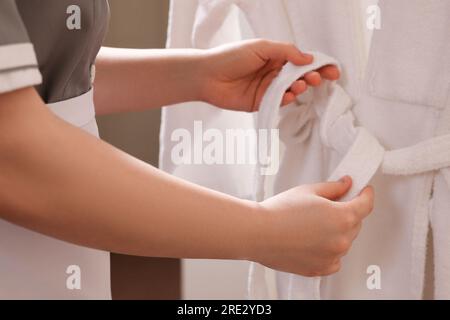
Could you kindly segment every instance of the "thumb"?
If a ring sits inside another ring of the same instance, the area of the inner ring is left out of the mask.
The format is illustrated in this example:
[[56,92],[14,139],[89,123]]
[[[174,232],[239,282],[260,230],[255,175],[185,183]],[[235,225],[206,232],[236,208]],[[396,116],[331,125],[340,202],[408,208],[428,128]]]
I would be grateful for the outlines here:
[[351,177],[347,176],[335,182],[328,182],[320,183],[308,186],[307,189],[312,193],[318,196],[331,200],[337,200],[345,195],[350,189],[352,185]]

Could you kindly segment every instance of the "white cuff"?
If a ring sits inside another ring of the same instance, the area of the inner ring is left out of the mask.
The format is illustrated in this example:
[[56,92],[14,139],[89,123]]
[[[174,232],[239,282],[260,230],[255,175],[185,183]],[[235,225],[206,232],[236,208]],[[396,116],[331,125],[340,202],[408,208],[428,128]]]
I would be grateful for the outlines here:
[[28,67],[26,68],[18,69],[4,72],[0,72],[0,94],[31,86],[37,85],[42,82],[42,77],[37,67]]
[[30,43],[20,43],[14,44],[4,45],[0,46],[0,71],[4,71],[10,69],[14,69],[24,67],[37,66],[38,64],[33,45]]

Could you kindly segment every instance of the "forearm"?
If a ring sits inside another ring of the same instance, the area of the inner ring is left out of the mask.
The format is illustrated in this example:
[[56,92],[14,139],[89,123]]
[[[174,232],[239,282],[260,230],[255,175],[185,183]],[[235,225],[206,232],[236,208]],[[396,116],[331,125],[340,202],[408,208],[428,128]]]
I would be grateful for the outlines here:
[[194,101],[200,99],[201,76],[199,74],[202,69],[200,65],[204,58],[204,52],[200,50],[175,49],[171,50],[135,49],[104,48],[100,52],[96,61],[95,94],[96,114],[105,114],[126,111],[136,111],[149,108],[155,108],[187,101]]
[[[1,122],[0,157],[0,217],[27,228],[67,241],[85,246],[116,252],[137,255],[169,257],[210,258],[224,258],[243,259],[248,257],[249,248],[255,239],[252,225],[258,220],[252,203],[241,200],[188,183],[167,175],[58,119],[48,112],[43,105],[36,107],[16,105],[13,98],[8,105],[1,107],[0,119],[8,119]],[[8,113],[7,117],[1,113]]]

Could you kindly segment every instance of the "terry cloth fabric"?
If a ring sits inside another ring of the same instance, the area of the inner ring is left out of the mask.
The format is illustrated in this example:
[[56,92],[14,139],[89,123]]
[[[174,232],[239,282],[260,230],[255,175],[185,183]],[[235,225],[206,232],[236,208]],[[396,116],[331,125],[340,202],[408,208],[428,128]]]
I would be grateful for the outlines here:
[[[361,30],[365,17],[360,14],[365,11],[360,0],[270,0],[260,1],[238,0],[199,0],[184,45],[206,48],[248,36],[296,43],[303,50],[321,52],[339,61],[343,77],[335,84],[330,84],[300,97],[300,101],[280,110],[276,124],[280,131],[282,158],[277,176],[265,176],[264,198],[302,184],[326,181],[340,166],[342,175],[358,168],[346,168],[347,156],[358,154],[358,139],[367,140],[385,150],[379,169],[370,182],[376,189],[375,212],[364,221],[364,226],[337,274],[321,279],[320,289],[317,282],[284,272],[268,272],[263,268],[257,268],[250,278],[250,293],[253,298],[277,297],[282,299],[318,298],[318,288],[322,299],[421,299],[423,292],[428,228],[432,227],[434,246],[434,296],[440,299],[450,298],[450,197],[448,159],[450,64],[450,36],[450,2],[445,0],[416,0],[380,1],[381,29],[374,31],[369,57],[366,52],[368,47]],[[213,181],[208,180],[212,171],[223,168],[175,166],[168,171],[229,193],[247,198],[256,177],[245,172],[221,175]],[[166,118],[166,123],[188,126],[192,118],[200,119],[209,126],[221,126],[233,117],[230,123],[241,124],[247,115],[234,115],[210,108],[194,109],[183,106]],[[378,266],[381,287],[374,288],[368,285],[370,274]],[[334,125],[341,126],[343,122],[348,122],[349,134],[330,134]],[[235,37],[223,37],[229,33],[237,24],[242,34]],[[273,126],[256,119],[260,126]],[[333,99],[342,101],[333,107]],[[172,127],[166,126],[165,137]],[[272,291],[267,292],[266,279]],[[170,166],[170,158],[166,157],[166,165]],[[359,169],[365,172],[366,164]],[[347,95],[351,103],[345,102]],[[248,117],[244,123],[249,126]],[[266,119],[274,119],[269,114]]]

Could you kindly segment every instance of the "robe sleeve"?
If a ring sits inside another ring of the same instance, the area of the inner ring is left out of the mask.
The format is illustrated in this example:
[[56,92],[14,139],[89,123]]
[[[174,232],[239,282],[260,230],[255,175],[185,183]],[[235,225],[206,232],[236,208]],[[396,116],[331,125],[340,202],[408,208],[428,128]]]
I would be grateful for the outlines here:
[[0,0],[0,94],[26,87],[40,84],[42,81],[34,48],[27,34],[27,31],[17,8],[15,0]]

